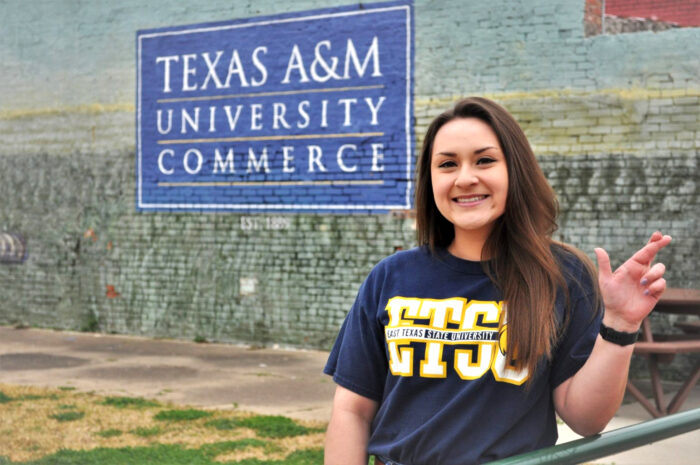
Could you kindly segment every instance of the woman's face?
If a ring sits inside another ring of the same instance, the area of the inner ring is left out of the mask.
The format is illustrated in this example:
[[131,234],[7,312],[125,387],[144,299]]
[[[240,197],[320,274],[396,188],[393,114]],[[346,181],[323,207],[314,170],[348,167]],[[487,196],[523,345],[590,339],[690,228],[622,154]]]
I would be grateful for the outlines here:
[[508,175],[506,161],[497,137],[489,125],[478,118],[454,118],[439,129],[434,139],[431,160],[431,178],[434,198],[438,209],[443,216],[455,226],[455,240],[462,239],[484,241],[490,233],[496,220],[504,213],[508,189]]

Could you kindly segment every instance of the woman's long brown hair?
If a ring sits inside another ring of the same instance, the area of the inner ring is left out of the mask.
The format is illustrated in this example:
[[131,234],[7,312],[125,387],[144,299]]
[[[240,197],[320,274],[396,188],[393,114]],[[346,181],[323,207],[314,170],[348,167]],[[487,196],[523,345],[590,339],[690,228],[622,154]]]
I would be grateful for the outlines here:
[[[472,97],[457,102],[454,107],[435,118],[427,130],[417,168],[416,205],[418,243],[432,249],[449,246],[454,238],[454,226],[438,211],[433,195],[430,166],[434,139],[440,127],[456,118],[477,118],[488,124],[497,136],[506,159],[508,175],[508,189],[504,214],[498,219],[481,253],[486,272],[500,290],[506,303],[508,332],[506,360],[517,369],[527,368],[534,375],[538,361],[544,356],[550,357],[560,329],[554,309],[558,290],[562,291],[568,303],[568,292],[561,266],[551,249],[555,243],[551,236],[557,228],[558,201],[539,166],[525,134],[512,116],[501,106],[487,99]],[[556,243],[566,253],[573,253],[583,261],[596,287],[597,282],[592,263],[583,253],[568,245]]]

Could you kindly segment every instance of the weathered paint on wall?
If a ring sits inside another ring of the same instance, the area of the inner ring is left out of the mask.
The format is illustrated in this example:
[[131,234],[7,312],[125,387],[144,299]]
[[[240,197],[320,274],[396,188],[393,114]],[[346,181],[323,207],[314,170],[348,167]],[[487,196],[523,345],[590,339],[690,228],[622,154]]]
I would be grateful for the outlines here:
[[[179,5],[164,1],[85,2],[0,0],[0,60],[4,67],[0,91],[0,231],[16,231],[28,238],[29,258],[24,265],[0,266],[0,322],[189,338],[328,347],[367,272],[382,257],[414,243],[413,221],[404,215],[265,215],[134,212],[134,174],[135,30],[344,5],[345,1],[227,2],[213,0]],[[536,1],[520,2],[415,1],[415,129],[418,145],[429,120],[459,97],[479,93],[503,103],[522,124],[561,203],[560,237],[592,254],[593,246],[605,246],[616,261],[626,256],[656,228],[675,236],[673,247],[659,258],[667,265],[669,286],[700,288],[698,225],[700,214],[698,161],[700,101],[700,60],[690,49],[700,38],[699,28],[584,38],[584,1]]]

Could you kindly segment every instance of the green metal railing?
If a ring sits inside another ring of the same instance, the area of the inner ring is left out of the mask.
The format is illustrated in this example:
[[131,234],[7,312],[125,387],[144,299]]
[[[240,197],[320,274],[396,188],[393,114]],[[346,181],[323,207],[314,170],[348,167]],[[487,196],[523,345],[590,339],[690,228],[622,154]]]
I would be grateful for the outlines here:
[[698,429],[700,429],[700,408],[675,414],[622,428],[598,435],[584,438],[493,462],[489,465],[575,465],[586,461],[608,456],[616,453]]

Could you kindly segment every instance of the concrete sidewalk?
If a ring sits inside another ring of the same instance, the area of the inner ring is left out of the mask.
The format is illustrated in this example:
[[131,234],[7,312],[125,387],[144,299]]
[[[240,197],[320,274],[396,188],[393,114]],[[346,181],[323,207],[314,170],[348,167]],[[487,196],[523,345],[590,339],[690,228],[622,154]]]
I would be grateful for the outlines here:
[[53,387],[70,386],[82,391],[93,391],[98,394],[138,396],[189,405],[214,408],[231,408],[235,405],[242,410],[266,414],[278,414],[301,419],[327,421],[330,416],[331,400],[336,387],[331,379],[322,373],[328,353],[318,351],[251,349],[241,346],[153,339],[138,337],[30,329],[19,330],[0,326],[0,383]]
[[[278,414],[300,419],[328,421],[335,386],[330,378],[321,373],[328,353],[320,351],[265,349],[251,349],[241,346],[221,344],[198,344],[190,342],[97,334],[0,327],[0,383],[53,387],[72,386],[81,391],[90,391],[100,394],[137,396],[189,405],[213,408],[232,408],[264,414]],[[595,460],[595,464],[636,465],[694,465],[700,462],[700,431],[689,433],[603,459]],[[610,430],[649,420],[649,416],[638,403],[634,402],[622,406],[606,430]],[[683,406],[683,410],[700,407],[700,385],[694,391]],[[560,443],[579,437],[562,425],[560,429]]]

